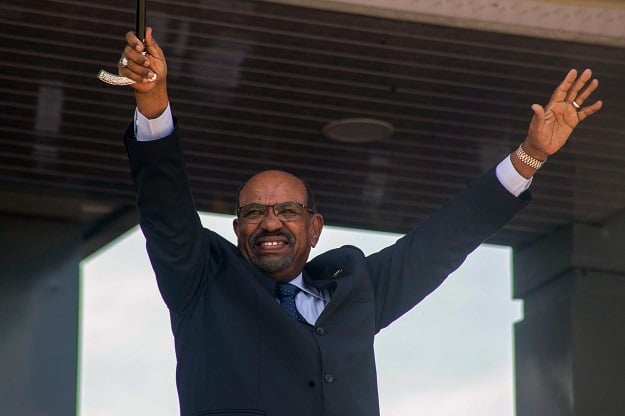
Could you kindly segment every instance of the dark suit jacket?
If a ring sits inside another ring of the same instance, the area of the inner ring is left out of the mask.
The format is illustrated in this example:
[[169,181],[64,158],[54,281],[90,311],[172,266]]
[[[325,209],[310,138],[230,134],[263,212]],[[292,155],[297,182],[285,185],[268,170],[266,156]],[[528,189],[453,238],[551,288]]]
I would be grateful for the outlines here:
[[136,182],[140,224],[147,240],[147,248],[162,297],[169,308],[177,358],[177,385],[182,415],[355,416],[379,415],[378,396],[373,344],[375,334],[410,309],[436,288],[483,241],[505,224],[526,202],[507,193],[492,171],[488,172],[432,217],[390,247],[367,257],[356,247],[347,246],[320,255],[308,263],[303,276],[308,285],[331,288],[334,296],[313,327],[299,323],[283,312],[275,300],[275,282],[244,259],[237,248],[215,233],[202,227],[189,190],[177,130],[170,137],[151,142],[135,142],[131,128],[125,136],[133,177]]

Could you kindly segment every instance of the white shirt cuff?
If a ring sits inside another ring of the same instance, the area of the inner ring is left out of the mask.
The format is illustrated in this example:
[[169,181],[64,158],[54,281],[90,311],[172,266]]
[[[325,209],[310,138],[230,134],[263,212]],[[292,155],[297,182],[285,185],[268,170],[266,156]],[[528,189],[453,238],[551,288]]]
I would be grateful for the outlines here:
[[171,134],[174,129],[174,124],[170,106],[169,103],[164,112],[158,117],[154,119],[148,119],[136,109],[135,112],[135,136],[138,141],[149,141],[161,139]]
[[533,178],[527,179],[518,173],[512,164],[510,156],[507,156],[496,168],[496,175],[501,184],[512,194],[517,197],[527,190],[530,186]]

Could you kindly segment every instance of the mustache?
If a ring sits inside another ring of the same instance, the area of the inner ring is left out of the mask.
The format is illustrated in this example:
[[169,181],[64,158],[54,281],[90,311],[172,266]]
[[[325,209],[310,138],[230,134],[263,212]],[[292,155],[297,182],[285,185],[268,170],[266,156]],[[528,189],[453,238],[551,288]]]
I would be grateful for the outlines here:
[[290,232],[281,230],[269,232],[262,230],[258,230],[251,235],[248,242],[252,245],[256,245],[258,240],[262,238],[269,237],[282,237],[286,239],[289,244],[294,244],[296,239],[294,235]]

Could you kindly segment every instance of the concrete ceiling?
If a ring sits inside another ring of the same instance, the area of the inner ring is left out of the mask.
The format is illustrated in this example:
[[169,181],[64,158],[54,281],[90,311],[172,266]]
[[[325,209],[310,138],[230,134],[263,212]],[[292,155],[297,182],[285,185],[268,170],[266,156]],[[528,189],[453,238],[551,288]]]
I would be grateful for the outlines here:
[[336,1],[322,0],[269,0],[269,2],[357,14],[415,22],[437,24],[448,26],[541,38],[617,46],[625,46],[625,2],[621,0],[596,0],[592,1],[574,0],[545,0],[541,1],[521,0],[340,0]]

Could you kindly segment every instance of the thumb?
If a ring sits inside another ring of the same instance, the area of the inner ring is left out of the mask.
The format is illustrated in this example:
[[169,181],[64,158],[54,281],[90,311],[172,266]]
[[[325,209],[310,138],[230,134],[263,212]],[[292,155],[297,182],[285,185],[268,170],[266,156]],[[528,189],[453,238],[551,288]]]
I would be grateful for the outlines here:
[[534,117],[532,117],[532,121],[530,121],[530,125],[527,134],[528,137],[532,142],[536,140],[540,131],[542,130],[545,122],[545,110],[542,105],[538,104],[532,104],[532,110],[534,113]]
[[537,119],[538,119],[542,122],[544,119],[545,115],[545,111],[543,107],[539,104],[533,104],[531,107],[532,110]]
[[146,27],[145,42],[145,51],[150,55],[159,58],[163,59],[163,53],[160,47],[153,37],[153,32],[151,27]]
[[545,110],[541,105],[537,104],[532,104],[531,108],[534,113],[534,117],[531,119],[529,130],[530,134],[537,134],[537,132],[541,131],[543,127],[545,120]]

